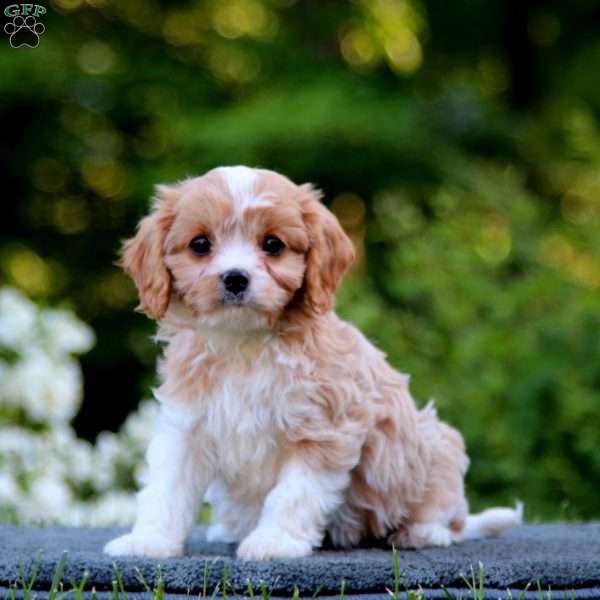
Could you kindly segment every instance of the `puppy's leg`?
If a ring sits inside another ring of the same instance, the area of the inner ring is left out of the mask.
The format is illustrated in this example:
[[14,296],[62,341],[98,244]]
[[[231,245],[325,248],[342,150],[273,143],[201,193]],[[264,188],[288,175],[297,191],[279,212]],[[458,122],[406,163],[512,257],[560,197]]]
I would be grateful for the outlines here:
[[463,527],[468,511],[468,505],[464,492],[464,477],[468,464],[463,441],[459,433],[444,423],[438,421],[433,410],[428,406],[420,413],[422,426],[431,444],[431,459],[428,469],[427,492],[421,501],[411,509],[408,519],[400,529],[389,536],[388,542],[399,547],[421,548],[428,546],[448,546],[457,539],[457,534]]
[[200,501],[205,491],[210,475],[208,467],[202,463],[203,452],[198,443],[195,421],[188,415],[167,408],[163,405],[157,421],[154,433],[146,454],[148,466],[147,484],[137,495],[138,504],[136,520],[132,532],[110,541],[104,548],[105,553],[112,555],[133,555],[160,558],[182,555],[185,540],[195,521]]
[[321,543],[328,517],[339,505],[343,498],[343,492],[349,482],[349,472],[345,470],[335,471],[316,471],[300,461],[292,461],[283,468],[276,485],[266,497],[261,515],[257,526],[240,544],[237,551],[238,557],[248,560],[257,560],[275,558],[292,558],[310,555],[313,548]]

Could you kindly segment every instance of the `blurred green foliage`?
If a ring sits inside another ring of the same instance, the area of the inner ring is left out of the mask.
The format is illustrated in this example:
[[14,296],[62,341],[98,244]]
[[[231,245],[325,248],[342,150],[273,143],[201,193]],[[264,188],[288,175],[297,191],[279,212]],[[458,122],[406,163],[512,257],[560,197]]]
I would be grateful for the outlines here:
[[512,0],[426,0],[206,0],[167,2],[152,0],[53,0],[42,20],[47,25],[38,48],[10,48],[5,38],[0,55],[0,104],[3,116],[3,184],[0,261],[2,279],[49,303],[65,298],[97,332],[98,346],[83,360],[87,397],[76,424],[80,434],[91,439],[101,428],[116,428],[151,383],[156,349],[148,339],[153,324],[133,313],[134,287],[113,264],[120,239],[131,234],[156,183],[176,180],[222,164],[257,164],[318,185],[358,246],[360,260],[340,293],[338,309],[387,352],[393,365],[411,374],[414,393],[421,401],[435,397],[442,415],[464,432],[473,461],[467,484],[474,508],[522,498],[531,518],[599,518],[600,454],[600,130],[600,39],[597,28],[600,7],[590,0],[536,2]]

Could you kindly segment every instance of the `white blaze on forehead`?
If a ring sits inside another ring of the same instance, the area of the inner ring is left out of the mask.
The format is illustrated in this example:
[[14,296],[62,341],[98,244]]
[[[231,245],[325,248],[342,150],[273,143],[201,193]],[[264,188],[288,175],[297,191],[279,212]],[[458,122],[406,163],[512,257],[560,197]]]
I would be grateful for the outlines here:
[[265,206],[272,205],[264,196],[256,195],[255,186],[257,178],[257,174],[255,170],[245,166],[234,166],[232,167],[221,167],[218,169],[225,181],[228,187],[233,200],[235,213],[237,218],[241,219],[245,210],[250,207]]
[[233,197],[235,198],[247,196],[253,192],[254,184],[257,178],[255,171],[249,167],[243,166],[234,166],[230,167],[221,167],[217,170],[221,173],[225,180]]

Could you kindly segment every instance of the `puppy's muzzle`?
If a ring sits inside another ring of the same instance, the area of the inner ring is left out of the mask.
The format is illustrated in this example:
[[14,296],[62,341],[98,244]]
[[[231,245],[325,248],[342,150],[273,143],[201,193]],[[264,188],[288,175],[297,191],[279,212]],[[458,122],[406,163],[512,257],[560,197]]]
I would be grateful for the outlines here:
[[234,269],[226,272],[221,275],[221,278],[223,286],[223,299],[225,304],[242,304],[244,301],[246,293],[250,283],[249,275],[246,271],[238,269]]

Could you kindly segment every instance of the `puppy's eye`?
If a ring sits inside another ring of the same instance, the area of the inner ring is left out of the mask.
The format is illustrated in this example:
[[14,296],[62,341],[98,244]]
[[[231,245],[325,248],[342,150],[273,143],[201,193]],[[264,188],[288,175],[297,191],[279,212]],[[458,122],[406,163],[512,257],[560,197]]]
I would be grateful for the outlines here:
[[275,236],[267,236],[263,242],[262,248],[265,253],[270,256],[278,256],[282,253],[285,248],[285,244],[281,240]]
[[201,235],[203,236],[198,236],[192,239],[189,246],[193,253],[199,256],[203,256],[209,254],[211,246],[211,243],[207,236]]

